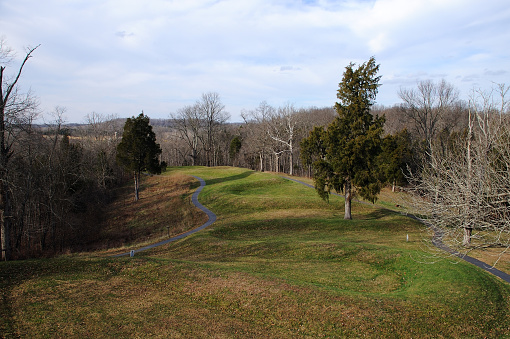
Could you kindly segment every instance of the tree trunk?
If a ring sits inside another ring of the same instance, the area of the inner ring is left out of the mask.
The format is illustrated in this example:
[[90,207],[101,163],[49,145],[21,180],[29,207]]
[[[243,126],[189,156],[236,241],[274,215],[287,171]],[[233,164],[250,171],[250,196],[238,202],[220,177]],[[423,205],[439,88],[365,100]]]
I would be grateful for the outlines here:
[[139,172],[135,172],[134,174],[135,192],[135,196],[134,200],[137,201],[139,200],[139,186],[140,174]]
[[[467,209],[466,214],[469,218],[471,215],[471,206],[472,198],[471,200],[472,192],[472,167],[471,146],[472,130],[473,126],[471,118],[471,110],[469,110],[468,121],[469,122],[468,127],[467,146],[466,150],[467,166],[467,185],[464,199],[466,203]],[[471,240],[472,228],[464,228],[464,233],[463,246],[470,246]]]
[[289,175],[293,176],[292,175],[294,174],[293,169],[293,162],[294,164],[293,155],[293,149],[292,140],[290,143],[290,162]]
[[7,169],[9,148],[8,150],[6,143],[5,114],[5,107],[7,103],[7,98],[4,99],[2,87],[3,81],[3,73],[4,67],[0,67],[0,220],[1,254],[2,260],[10,260],[10,211],[9,207],[10,201],[8,182],[8,174]]
[[9,156],[9,150],[5,143],[5,131],[4,112],[2,107],[0,119],[0,215],[0,228],[2,260],[10,260],[11,255],[10,238],[11,232],[10,228],[11,222],[11,214],[10,203],[11,205],[10,193],[8,185],[8,175],[7,168]]
[[5,217],[5,213],[2,213],[1,218],[1,226],[0,233],[1,241],[1,250],[2,252],[1,257],[2,261],[10,260],[10,236],[9,238],[10,230],[9,223],[6,219]]
[[196,153],[197,153],[195,148],[193,148],[192,151],[192,156],[191,154],[192,160],[192,166],[196,166],[196,160],[197,156]]
[[469,246],[471,244],[472,228],[466,227],[464,229],[463,246]]
[[[7,167],[11,151],[6,139],[6,107],[10,99],[10,95],[15,88],[20,77],[25,64],[31,56],[33,52],[38,46],[28,51],[15,78],[10,84],[6,84],[3,77],[5,67],[0,65],[0,215],[0,234],[1,238],[0,243],[2,260],[10,260],[11,253],[10,240],[10,230],[12,221],[11,198],[8,183]],[[6,85],[5,91],[2,85]]]
[[344,189],[345,195],[345,212],[344,219],[349,220],[353,219],[352,218],[351,211],[351,201],[352,197],[351,186],[350,180],[346,180],[345,185],[345,191]]
[[2,256],[2,260],[11,260],[11,243],[10,239],[11,231],[11,219],[12,217],[10,195],[8,186],[5,178],[2,183],[0,183],[1,188],[0,197],[0,207],[1,205],[0,214],[1,212],[0,221],[1,225],[0,230],[1,244]]

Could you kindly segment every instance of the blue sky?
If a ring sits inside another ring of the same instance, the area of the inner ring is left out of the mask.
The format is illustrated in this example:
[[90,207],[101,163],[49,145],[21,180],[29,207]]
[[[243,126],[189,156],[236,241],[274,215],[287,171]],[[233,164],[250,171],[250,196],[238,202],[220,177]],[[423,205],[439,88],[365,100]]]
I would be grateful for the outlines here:
[[0,0],[0,34],[17,53],[17,59],[9,67],[13,72],[23,57],[24,47],[41,44],[27,66],[20,82],[23,89],[30,88],[39,97],[41,113],[48,114],[57,106],[66,107],[67,122],[83,122],[88,113],[117,114],[120,118],[136,115],[142,110],[152,118],[167,118],[170,113],[197,100],[204,92],[218,92],[231,117],[231,121],[240,121],[241,109],[251,110],[264,100],[275,106],[291,103],[297,107],[332,106],[336,100],[336,92],[344,69],[350,62],[361,63],[374,56],[380,65],[381,85],[376,102],[386,105],[399,104],[398,91],[400,87],[415,87],[418,81],[428,79],[438,81],[444,79],[457,87],[465,99],[473,88],[489,89],[495,83],[510,83],[510,3],[506,0],[344,0],[340,1],[324,0],[144,0]]

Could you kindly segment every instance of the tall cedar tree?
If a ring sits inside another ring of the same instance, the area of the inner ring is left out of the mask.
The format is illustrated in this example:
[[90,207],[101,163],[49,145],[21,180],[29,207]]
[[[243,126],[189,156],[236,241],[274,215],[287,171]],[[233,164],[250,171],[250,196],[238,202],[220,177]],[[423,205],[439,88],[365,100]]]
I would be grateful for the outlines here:
[[352,219],[351,210],[351,199],[356,192],[365,199],[375,203],[381,188],[381,182],[380,173],[377,169],[377,159],[381,149],[381,136],[383,131],[384,117],[373,117],[370,110],[375,101],[379,85],[380,76],[376,76],[380,66],[376,64],[373,56],[369,61],[355,69],[353,62],[347,66],[338,90],[337,97],[339,101],[334,105],[338,115],[326,130],[315,128],[307,139],[302,142],[303,158],[305,165],[311,165],[313,170],[315,187],[318,193],[323,199],[328,200],[331,189],[345,194],[345,214],[344,219]]
[[139,187],[140,175],[143,170],[153,174],[161,174],[161,165],[158,158],[162,151],[159,144],[156,141],[156,137],[149,122],[149,117],[144,116],[143,112],[137,117],[128,118],[125,124],[121,141],[117,147],[117,159],[118,163],[128,170],[134,172],[135,190],[135,201],[139,200]]

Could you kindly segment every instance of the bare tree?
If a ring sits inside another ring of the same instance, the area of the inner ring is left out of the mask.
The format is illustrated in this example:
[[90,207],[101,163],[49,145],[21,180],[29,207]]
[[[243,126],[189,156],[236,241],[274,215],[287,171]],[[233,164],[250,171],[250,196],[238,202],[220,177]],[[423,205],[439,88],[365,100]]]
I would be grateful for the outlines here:
[[302,126],[301,133],[304,137],[308,137],[309,133],[314,127],[319,126],[326,126],[333,122],[336,116],[336,112],[333,106],[329,107],[325,107],[319,108],[316,107],[304,108],[299,109],[298,114]]
[[[8,180],[9,175],[8,170],[8,164],[12,154],[12,142],[10,139],[12,123],[19,123],[24,113],[34,108],[35,102],[28,93],[25,97],[19,93],[17,85],[25,65],[37,47],[27,49],[25,57],[13,78],[9,79],[5,75],[6,66],[0,65],[0,214],[0,229],[2,260],[9,260],[11,255],[10,236],[12,219],[11,196]],[[0,44],[0,60],[2,63],[10,61],[12,57],[11,50],[6,47],[3,41]]]
[[293,175],[295,147],[295,140],[298,126],[302,121],[299,112],[290,104],[275,109],[264,101],[254,110],[242,113],[242,117],[249,126],[252,131],[252,136],[258,147],[258,151],[260,158],[260,170],[262,171],[264,154],[268,151],[273,155],[273,161],[270,169],[280,172],[280,161],[283,154],[289,154],[289,160],[288,162],[289,168],[288,174]]
[[172,119],[174,120],[175,126],[174,126],[178,132],[179,137],[183,140],[190,149],[191,165],[193,166],[198,165],[198,158],[203,145],[204,133],[204,120],[198,105],[188,105],[178,110],[175,114],[171,114]]
[[268,153],[271,152],[271,148],[272,140],[267,132],[268,128],[268,122],[271,116],[275,115],[275,108],[270,105],[265,101],[262,101],[256,109],[251,111],[245,111],[241,114],[244,120],[248,130],[246,144],[250,145],[254,153],[258,154],[259,166],[258,165],[259,171],[263,172],[265,168],[265,159]]
[[[219,152],[222,127],[229,118],[229,114],[224,110],[225,106],[222,104],[218,93],[211,92],[209,93],[204,93],[201,98],[193,105],[187,106],[170,115],[174,123],[173,127],[177,130],[179,137],[188,145],[191,155],[191,165],[199,165],[199,156],[203,150],[205,154],[205,159],[204,163],[209,166],[213,166],[219,163]],[[228,146],[223,152],[228,155]]]
[[[321,108],[313,107],[308,108],[300,108],[296,114],[296,118],[299,122],[299,125],[294,134],[294,143],[297,154],[302,154],[301,144],[304,139],[308,138],[310,134],[314,129],[316,127],[324,127],[332,123],[337,115],[334,107],[325,107]],[[310,165],[305,165],[300,160],[295,166],[294,175],[298,170],[297,175],[312,176],[312,169]]]
[[293,176],[294,160],[294,147],[296,131],[300,120],[295,109],[291,104],[288,104],[279,108],[269,117],[267,127],[267,132],[271,139],[284,147],[284,150],[279,150],[275,151],[277,161],[276,164],[276,168],[279,168],[278,163],[279,155],[284,152],[288,152],[290,160],[289,161],[289,174]]
[[411,89],[401,88],[398,95],[404,101],[400,108],[414,132],[421,140],[425,141],[427,146],[429,145],[440,130],[453,124],[456,120],[454,116],[455,110],[455,105],[458,100],[458,91],[450,84],[443,80],[437,84],[429,80],[418,82],[417,89]]
[[225,107],[221,102],[219,94],[214,92],[203,93],[201,98],[196,105],[204,122],[205,132],[204,148],[206,153],[206,164],[209,166],[217,165],[217,155],[216,151],[218,131],[219,127],[223,125],[231,116],[225,111]]
[[510,88],[500,84],[497,89],[500,101],[494,99],[493,93],[475,92],[470,100],[470,112],[468,128],[465,133],[455,133],[431,143],[429,161],[424,167],[422,172],[412,178],[415,185],[412,191],[415,197],[415,206],[418,212],[425,215],[427,222],[434,227],[441,241],[454,250],[464,253],[475,248],[493,246],[501,247],[506,250],[510,245],[510,121],[508,114],[508,103],[505,97]]
[[86,126],[82,129],[81,143],[91,155],[88,159],[89,164],[86,168],[92,178],[94,177],[99,187],[106,190],[109,183],[121,175],[115,173],[116,165],[115,167],[116,148],[122,134],[122,125],[116,115],[107,115],[95,112],[86,115]]

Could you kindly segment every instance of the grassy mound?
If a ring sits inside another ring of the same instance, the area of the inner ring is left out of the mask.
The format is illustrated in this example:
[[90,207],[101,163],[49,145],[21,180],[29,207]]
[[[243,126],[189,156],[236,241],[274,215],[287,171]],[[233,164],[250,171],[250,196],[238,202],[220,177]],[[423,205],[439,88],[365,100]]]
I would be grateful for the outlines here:
[[55,259],[0,263],[2,297],[0,332],[4,337],[101,337],[230,338],[263,337],[273,338],[360,337],[498,337],[510,335],[509,287],[494,277],[468,264],[443,261],[432,264],[420,263],[424,253],[421,247],[422,226],[412,220],[374,205],[353,203],[353,221],[343,221],[343,199],[334,196],[328,204],[319,199],[314,190],[274,175],[233,168],[171,168],[165,175],[198,175],[208,182],[198,199],[218,215],[217,222],[205,230],[180,241],[128,258],[113,259],[96,254],[66,256]]

